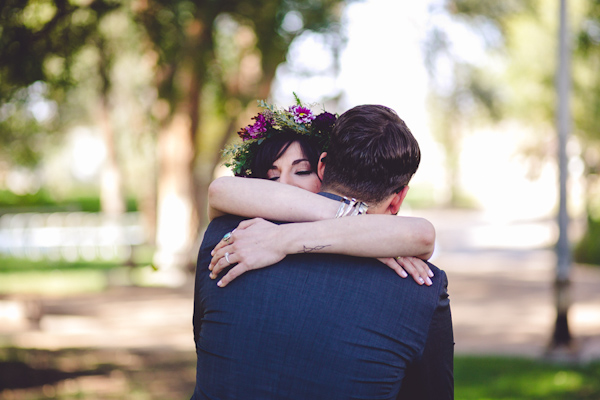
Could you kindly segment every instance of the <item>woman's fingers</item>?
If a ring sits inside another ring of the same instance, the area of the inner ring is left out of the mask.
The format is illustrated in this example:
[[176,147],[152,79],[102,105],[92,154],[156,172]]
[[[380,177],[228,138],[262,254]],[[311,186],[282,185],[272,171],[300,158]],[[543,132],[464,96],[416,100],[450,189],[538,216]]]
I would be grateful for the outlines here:
[[211,272],[211,278],[215,278],[225,268],[239,261],[235,255],[233,249],[233,245],[228,245],[216,251],[213,256],[209,265],[209,269]]
[[226,235],[211,253],[212,257],[208,267],[211,279],[216,279],[226,268],[232,267],[219,281],[219,286],[223,287],[240,275],[250,270],[262,268],[272,265],[284,258],[286,253],[274,240],[277,236],[277,225],[256,217],[255,219],[242,221],[231,235]]
[[234,236],[235,232],[239,227],[232,231],[227,233],[220,241],[211,252],[211,255],[214,255],[220,249],[231,244],[234,240]]
[[396,259],[401,266],[410,274],[417,283],[421,285],[425,284],[428,286],[432,285],[431,277],[433,277],[433,274],[426,263],[422,260],[414,257],[397,257]]
[[[232,265],[237,263],[239,261],[235,255],[225,252],[217,261],[214,266],[210,274],[210,279],[216,279],[221,272],[226,268]],[[223,287],[239,276],[251,269],[245,263],[241,262],[228,271],[217,283],[218,286]],[[221,254],[219,253],[217,256]]]
[[220,287],[224,287],[233,280],[249,270],[249,269],[244,263],[240,263],[235,266],[228,271],[216,284]]
[[240,223],[236,229],[245,229],[257,223],[264,221],[264,219],[262,218],[252,218],[254,219],[245,220],[241,222]]
[[395,271],[401,277],[405,278],[409,275],[412,276],[416,283],[420,285],[424,284],[428,286],[432,285],[431,277],[433,277],[433,274],[426,263],[422,260],[414,257],[398,257],[394,258],[379,258],[377,259]]
[[408,274],[402,267],[395,258],[389,257],[385,258],[378,258],[379,262],[380,261],[395,271],[400,277],[404,278],[408,277]]

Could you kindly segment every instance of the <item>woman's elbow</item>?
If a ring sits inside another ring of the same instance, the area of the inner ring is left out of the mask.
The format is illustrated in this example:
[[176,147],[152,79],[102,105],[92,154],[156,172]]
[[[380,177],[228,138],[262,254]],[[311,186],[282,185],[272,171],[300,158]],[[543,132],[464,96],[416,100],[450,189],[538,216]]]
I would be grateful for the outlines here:
[[213,206],[219,203],[220,198],[222,197],[226,189],[227,185],[227,180],[231,178],[228,177],[221,177],[216,179],[211,182],[208,188],[208,200],[209,204]]
[[420,231],[419,240],[424,250],[424,254],[426,255],[426,259],[430,258],[433,253],[435,246],[436,235],[435,228],[432,223],[427,220],[423,219],[422,222],[422,228]]

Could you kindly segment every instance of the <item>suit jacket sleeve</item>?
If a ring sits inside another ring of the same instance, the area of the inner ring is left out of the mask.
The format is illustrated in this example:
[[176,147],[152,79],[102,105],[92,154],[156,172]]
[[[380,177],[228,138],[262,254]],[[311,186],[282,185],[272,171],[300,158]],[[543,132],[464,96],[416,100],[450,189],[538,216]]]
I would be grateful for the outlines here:
[[454,343],[449,298],[447,288],[448,283],[446,273],[440,270],[441,276],[441,281],[437,306],[432,318],[425,347],[421,357],[411,364],[407,370],[397,400],[404,400],[420,399],[428,400],[445,400],[454,398],[453,362],[454,350]]

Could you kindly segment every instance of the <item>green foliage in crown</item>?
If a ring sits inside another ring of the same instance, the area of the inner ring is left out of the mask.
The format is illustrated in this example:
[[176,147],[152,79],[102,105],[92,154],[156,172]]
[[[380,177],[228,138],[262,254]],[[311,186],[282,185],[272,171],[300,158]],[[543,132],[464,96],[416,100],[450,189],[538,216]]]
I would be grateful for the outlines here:
[[257,151],[264,140],[270,138],[287,131],[292,131],[301,135],[306,135],[316,140],[320,152],[326,151],[337,115],[324,111],[316,116],[310,108],[303,105],[298,97],[294,94],[297,103],[286,109],[278,108],[261,100],[257,103],[264,110],[252,118],[255,122],[241,129],[238,133],[243,143],[232,144],[222,152],[225,159],[225,166],[230,167],[236,176],[248,176],[252,175],[251,166]]

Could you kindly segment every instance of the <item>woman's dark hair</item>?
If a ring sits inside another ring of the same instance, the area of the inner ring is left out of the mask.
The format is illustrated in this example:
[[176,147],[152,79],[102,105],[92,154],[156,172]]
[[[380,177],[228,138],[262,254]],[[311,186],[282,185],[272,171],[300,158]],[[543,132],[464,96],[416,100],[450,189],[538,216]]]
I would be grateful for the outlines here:
[[322,150],[314,139],[306,135],[302,135],[292,131],[285,131],[275,136],[265,139],[259,146],[254,159],[251,164],[251,173],[250,177],[255,178],[267,179],[267,174],[269,170],[273,165],[294,142],[298,142],[304,155],[308,160],[314,172],[317,172],[318,160]]

